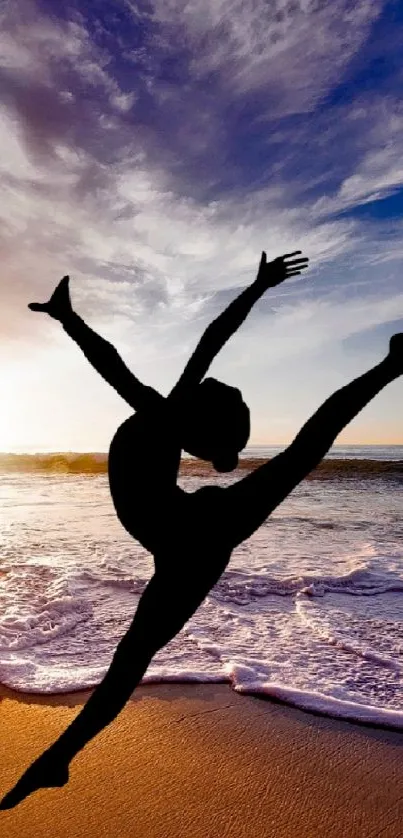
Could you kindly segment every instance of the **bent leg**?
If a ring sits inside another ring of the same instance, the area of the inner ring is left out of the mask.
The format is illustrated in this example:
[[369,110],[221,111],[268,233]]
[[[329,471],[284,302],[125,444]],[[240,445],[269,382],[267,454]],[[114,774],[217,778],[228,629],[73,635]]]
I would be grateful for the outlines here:
[[389,355],[381,363],[330,396],[302,428],[290,446],[280,454],[225,490],[225,513],[224,518],[231,544],[235,546],[251,536],[273,511],[310,472],[317,467],[343,429],[386,385],[403,373]]

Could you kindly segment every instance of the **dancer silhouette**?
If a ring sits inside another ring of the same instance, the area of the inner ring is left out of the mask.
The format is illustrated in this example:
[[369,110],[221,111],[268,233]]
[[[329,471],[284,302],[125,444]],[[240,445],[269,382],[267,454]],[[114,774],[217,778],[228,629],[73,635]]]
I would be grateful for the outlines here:
[[249,435],[249,413],[239,391],[210,378],[200,383],[215,355],[243,321],[261,294],[307,267],[307,258],[291,260],[300,250],[267,264],[263,253],[257,278],[207,329],[177,384],[167,398],[142,385],[127,369],[111,345],[95,334],[72,310],[68,290],[68,276],[63,279],[47,304],[30,304],[34,311],[45,311],[62,322],[64,329],[79,345],[93,365],[138,412],[123,423],[112,441],[109,456],[109,481],[116,512],[124,527],[154,555],[155,571],[140,600],[130,628],[119,643],[108,672],[75,719],[57,741],[34,762],[0,804],[1,809],[11,808],[40,787],[62,786],[69,780],[68,766],[76,754],[120,712],[145,673],[154,655],[182,629],[226,569],[233,550],[256,530],[293,489],[318,465],[341,431],[386,384],[403,374],[403,334],[392,336],[388,355],[379,364],[330,396],[303,427],[286,450],[229,487],[208,486],[189,495],[176,485],[181,449],[212,462],[219,471],[233,470]]

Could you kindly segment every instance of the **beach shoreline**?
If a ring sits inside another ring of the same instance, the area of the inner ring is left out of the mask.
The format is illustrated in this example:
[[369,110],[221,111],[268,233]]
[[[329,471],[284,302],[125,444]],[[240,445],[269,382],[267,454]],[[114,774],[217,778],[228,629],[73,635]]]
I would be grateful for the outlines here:
[[[118,718],[82,751],[71,765],[69,784],[65,788],[39,790],[14,810],[0,813],[0,834],[12,838],[83,838],[144,836],[150,838],[179,838],[192,835],[196,838],[271,836],[280,838],[325,836],[331,838],[400,838],[403,819],[403,733],[311,714],[270,700],[236,694],[228,684],[150,684],[139,687]],[[24,694],[1,688],[1,740],[0,795],[6,793],[29,765],[69,724],[92,691],[52,695]]]

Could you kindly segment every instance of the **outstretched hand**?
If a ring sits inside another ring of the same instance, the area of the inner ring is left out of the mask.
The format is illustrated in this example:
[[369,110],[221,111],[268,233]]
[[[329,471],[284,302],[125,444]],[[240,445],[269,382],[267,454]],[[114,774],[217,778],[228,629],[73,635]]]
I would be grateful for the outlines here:
[[309,258],[305,257],[294,259],[290,258],[302,254],[302,251],[298,250],[291,253],[285,254],[268,263],[266,254],[263,250],[258,272],[258,279],[264,281],[267,288],[274,287],[280,284],[288,278],[300,274],[302,270],[308,267]]
[[48,314],[55,319],[62,321],[69,314],[73,313],[69,291],[69,276],[64,276],[57,286],[48,302],[44,303],[32,303],[27,306],[33,311],[40,311]]

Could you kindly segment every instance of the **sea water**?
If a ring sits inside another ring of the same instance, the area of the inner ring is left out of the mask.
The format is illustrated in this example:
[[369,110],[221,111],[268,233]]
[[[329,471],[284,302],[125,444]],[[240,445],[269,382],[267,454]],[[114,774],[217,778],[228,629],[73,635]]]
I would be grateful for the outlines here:
[[[239,693],[266,694],[308,710],[403,728],[403,446],[333,448],[328,457],[340,460],[330,477],[303,481],[250,539],[235,550],[227,571],[180,634],[155,656],[143,681],[228,681]],[[141,595],[154,570],[151,556],[124,531],[117,519],[110,499],[106,473],[84,474],[4,471],[0,476],[0,682],[22,692],[55,693],[91,687],[101,682],[119,640],[129,627]],[[228,482],[243,476],[185,476],[180,479],[182,487],[191,491],[209,482]],[[360,460],[369,459],[402,465],[401,473],[360,471]],[[271,457],[281,449],[254,447],[245,452],[248,457]],[[355,472],[346,477],[345,459],[357,459]],[[189,542],[189,564],[194,559]]]

